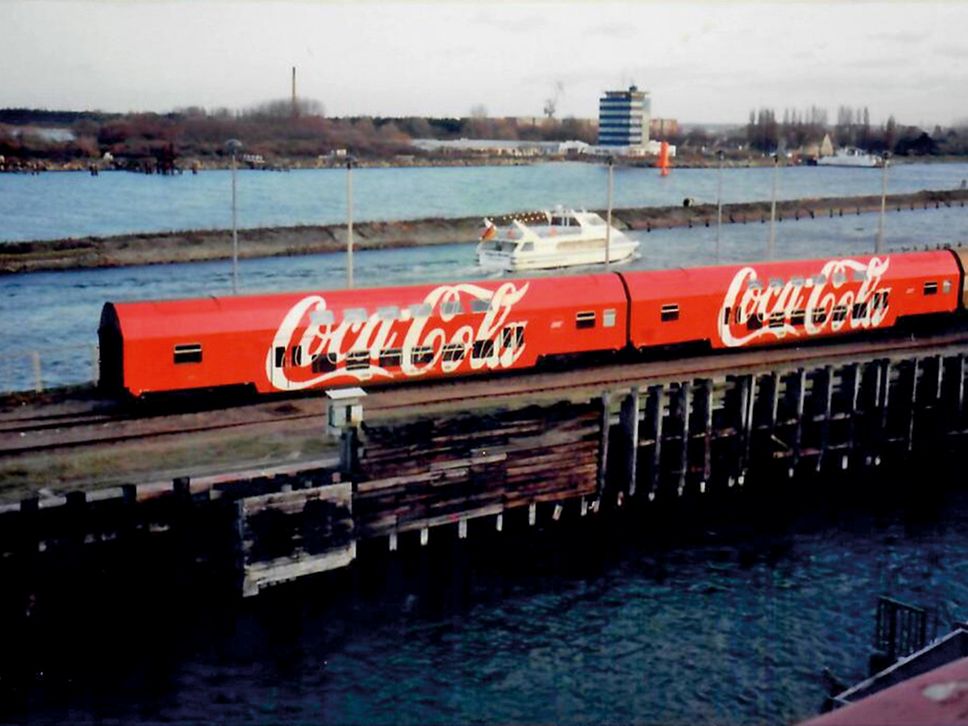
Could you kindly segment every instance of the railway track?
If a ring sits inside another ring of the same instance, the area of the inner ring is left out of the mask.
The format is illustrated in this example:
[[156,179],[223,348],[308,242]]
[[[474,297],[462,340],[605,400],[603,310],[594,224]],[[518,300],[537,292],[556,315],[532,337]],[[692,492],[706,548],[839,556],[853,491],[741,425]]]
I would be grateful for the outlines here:
[[[752,350],[684,358],[627,362],[552,372],[527,372],[372,390],[365,404],[368,419],[399,415],[400,412],[464,406],[483,400],[496,401],[527,397],[545,398],[566,393],[579,394],[592,389],[616,388],[664,378],[681,379],[737,372],[763,366],[791,366],[823,359],[833,362],[858,356],[899,356],[915,348],[952,348],[968,345],[968,329],[962,327],[941,332],[897,335],[784,348]],[[80,402],[64,412],[43,407],[0,415],[0,459],[93,447],[108,447],[133,441],[156,442],[219,432],[277,429],[306,422],[326,422],[327,398],[318,395],[278,398],[232,406],[202,407],[187,411],[156,409],[145,415],[140,409],[109,401]]]

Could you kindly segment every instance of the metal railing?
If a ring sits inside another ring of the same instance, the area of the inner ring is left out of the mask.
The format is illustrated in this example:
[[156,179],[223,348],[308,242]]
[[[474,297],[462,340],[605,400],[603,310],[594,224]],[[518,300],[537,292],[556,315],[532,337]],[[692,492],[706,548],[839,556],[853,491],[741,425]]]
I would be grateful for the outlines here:
[[42,349],[10,351],[0,354],[0,393],[9,393],[30,391],[41,392],[49,388],[98,382],[99,364],[99,347],[95,344],[86,344]]

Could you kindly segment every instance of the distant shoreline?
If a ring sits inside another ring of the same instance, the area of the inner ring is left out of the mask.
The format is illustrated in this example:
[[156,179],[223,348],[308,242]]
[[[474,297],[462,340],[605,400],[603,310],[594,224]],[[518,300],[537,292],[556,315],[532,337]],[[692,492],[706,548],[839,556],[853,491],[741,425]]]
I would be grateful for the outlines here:
[[[47,241],[15,242],[0,245],[0,274],[224,260],[232,258],[232,237],[230,229],[131,234]],[[354,223],[354,247],[358,250],[398,248],[439,244],[476,242],[482,229],[482,218],[478,216]],[[343,252],[346,246],[347,228],[341,224],[253,228],[238,230],[239,257],[244,259]],[[718,221],[716,204],[685,204],[680,206],[613,209],[613,222],[618,229],[646,230],[715,225]],[[777,201],[777,216],[780,220],[878,212],[882,203],[879,195]],[[968,189],[893,194],[887,197],[887,210],[894,211],[949,206],[966,206]],[[770,201],[723,204],[723,224],[767,221],[770,215]]]

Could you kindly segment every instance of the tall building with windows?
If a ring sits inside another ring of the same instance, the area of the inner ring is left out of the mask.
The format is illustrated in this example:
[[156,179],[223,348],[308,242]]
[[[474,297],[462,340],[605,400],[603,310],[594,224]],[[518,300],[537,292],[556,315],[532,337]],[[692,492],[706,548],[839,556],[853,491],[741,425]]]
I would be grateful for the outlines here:
[[631,147],[641,147],[649,141],[649,125],[651,113],[650,100],[646,91],[640,91],[633,85],[626,91],[606,91],[599,104],[598,146]]

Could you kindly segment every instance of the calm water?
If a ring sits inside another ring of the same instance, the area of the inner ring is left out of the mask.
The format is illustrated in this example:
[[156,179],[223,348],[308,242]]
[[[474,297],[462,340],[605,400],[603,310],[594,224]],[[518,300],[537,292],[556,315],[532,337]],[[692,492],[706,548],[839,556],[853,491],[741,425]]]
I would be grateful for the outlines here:
[[[825,693],[819,672],[826,666],[843,679],[862,679],[873,633],[876,596],[885,593],[938,611],[944,623],[964,615],[968,600],[968,498],[962,493],[917,516],[890,511],[874,516],[861,510],[811,515],[811,521],[791,523],[764,512],[764,521],[734,511],[723,533],[714,519],[679,529],[692,534],[689,544],[660,544],[639,532],[620,534],[622,527],[519,539],[508,536],[459,548],[440,543],[421,559],[415,540],[401,540],[401,550],[385,564],[275,592],[240,611],[213,607],[203,599],[141,611],[95,613],[78,629],[67,619],[62,651],[39,648],[31,656],[48,668],[25,697],[7,701],[15,720],[25,716],[56,722],[307,722],[333,724],[590,723],[709,724],[785,724],[817,713]],[[83,597],[77,600],[78,613],[93,608]]]
[[[108,171],[95,178],[84,173],[48,173],[35,176],[0,174],[0,242],[171,230],[231,227],[230,171],[208,171],[198,174],[167,177]],[[480,215],[546,208],[555,204],[603,209],[606,205],[606,168],[590,164],[561,162],[509,167],[386,168],[360,169],[353,171],[354,220],[382,220]],[[240,227],[330,223],[346,221],[346,171],[338,169],[283,172],[238,171],[238,214]],[[689,196],[700,202],[716,203],[717,169],[679,169],[662,179],[653,168],[616,168],[614,180],[614,206],[623,207],[676,205]],[[780,199],[881,193],[880,170],[818,167],[785,167],[778,171],[777,195]],[[968,163],[950,164],[901,164],[889,169],[889,190],[893,193],[956,188],[968,175]],[[746,168],[723,170],[723,201],[727,203],[770,199],[773,175],[772,168]]]

